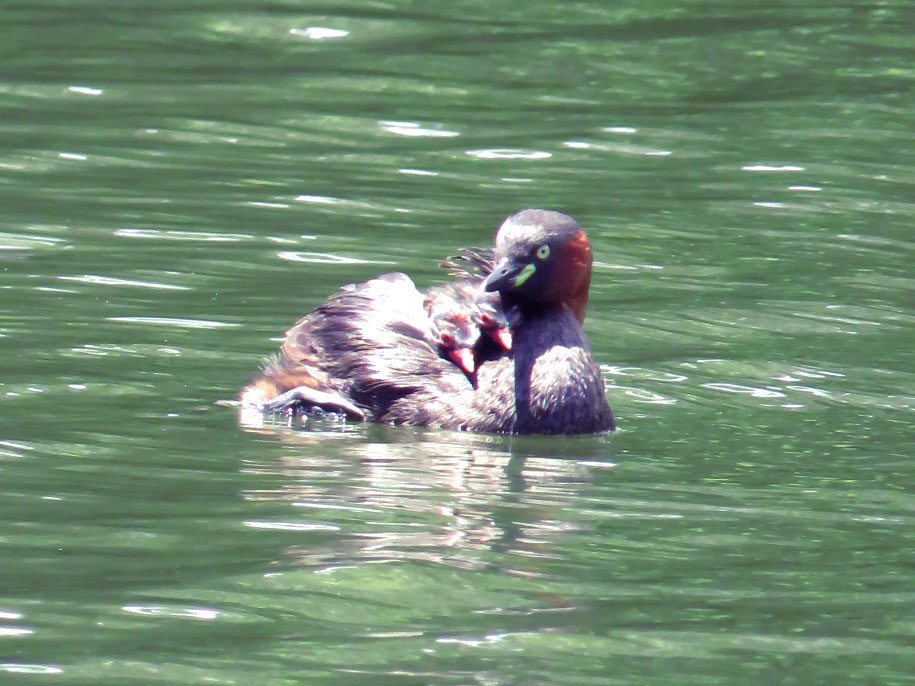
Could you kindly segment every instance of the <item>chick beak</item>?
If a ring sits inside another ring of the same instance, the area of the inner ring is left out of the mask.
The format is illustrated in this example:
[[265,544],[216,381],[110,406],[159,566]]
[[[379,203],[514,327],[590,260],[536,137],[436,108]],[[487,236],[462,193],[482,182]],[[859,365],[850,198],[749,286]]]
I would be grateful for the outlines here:
[[512,336],[510,329],[508,327],[497,329],[492,333],[493,337],[505,350],[510,351],[513,343]]
[[475,367],[475,362],[473,352],[473,350],[469,348],[458,348],[453,350],[449,354],[449,356],[453,362],[468,374],[473,374]]

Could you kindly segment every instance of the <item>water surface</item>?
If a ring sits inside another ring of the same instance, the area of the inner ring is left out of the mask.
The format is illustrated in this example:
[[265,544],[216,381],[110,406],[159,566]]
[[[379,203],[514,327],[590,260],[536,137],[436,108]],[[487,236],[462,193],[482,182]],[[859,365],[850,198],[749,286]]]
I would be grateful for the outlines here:
[[[151,6],[43,1],[0,7],[0,370],[0,682],[75,684],[631,684],[909,683],[914,666],[912,418],[915,409],[913,83],[913,15],[905,1],[843,6],[734,3],[352,3],[163,2]],[[621,429],[610,437],[516,439],[326,422],[243,430],[220,400],[231,399],[288,326],[343,284],[399,269],[425,287],[444,278],[436,262],[462,245],[488,245],[501,218],[526,206],[572,213],[590,234],[597,259],[587,326]]]

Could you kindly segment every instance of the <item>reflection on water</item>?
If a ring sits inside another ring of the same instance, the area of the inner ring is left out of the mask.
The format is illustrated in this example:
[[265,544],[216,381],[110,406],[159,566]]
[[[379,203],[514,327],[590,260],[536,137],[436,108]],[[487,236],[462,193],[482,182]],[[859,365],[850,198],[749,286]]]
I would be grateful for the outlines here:
[[[347,513],[347,541],[333,540],[327,547],[292,548],[285,552],[299,564],[325,569],[374,562],[417,560],[472,569],[490,568],[494,563],[488,552],[494,550],[507,557],[500,565],[504,571],[525,576],[538,575],[536,559],[547,557],[556,537],[570,528],[561,515],[596,468],[612,469],[612,462],[589,461],[586,466],[576,459],[525,456],[523,450],[510,451],[512,439],[445,434],[440,441],[432,433],[411,444],[348,441],[331,457],[323,457],[314,449],[308,457],[284,456],[276,469],[284,482],[277,492],[249,492],[246,497],[255,500],[282,500],[299,509],[304,520],[248,523],[256,527],[313,528],[330,512],[337,522]],[[284,445],[320,447],[324,441],[354,436],[353,430],[336,432],[282,433]],[[391,512],[398,512],[399,523],[389,521]]]

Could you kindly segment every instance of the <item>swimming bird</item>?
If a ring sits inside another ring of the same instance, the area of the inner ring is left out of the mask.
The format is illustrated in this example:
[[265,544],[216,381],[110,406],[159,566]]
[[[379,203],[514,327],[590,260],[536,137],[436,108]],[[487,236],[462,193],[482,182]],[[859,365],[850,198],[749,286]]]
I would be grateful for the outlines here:
[[504,312],[515,312],[518,323],[512,334],[511,350],[495,349],[477,362],[472,376],[439,354],[424,296],[404,273],[385,274],[364,283],[345,286],[289,330],[277,358],[241,392],[241,405],[269,412],[297,407],[343,413],[351,419],[490,433],[541,434],[572,434],[595,433],[615,429],[614,418],[605,397],[604,383],[582,327],[587,305],[593,261],[591,245],[582,229],[572,218],[554,211],[529,209],[508,217],[497,231],[492,268],[479,285],[483,301],[495,292],[500,296]]

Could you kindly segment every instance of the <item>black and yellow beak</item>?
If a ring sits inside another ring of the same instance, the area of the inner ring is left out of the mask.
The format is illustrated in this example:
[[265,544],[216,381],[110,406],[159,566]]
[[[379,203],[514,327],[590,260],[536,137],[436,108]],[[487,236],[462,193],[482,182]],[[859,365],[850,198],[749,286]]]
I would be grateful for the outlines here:
[[503,291],[519,287],[531,277],[536,270],[536,266],[528,262],[514,262],[507,258],[502,258],[495,266],[492,272],[482,283],[482,289],[487,292]]

